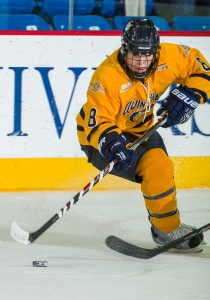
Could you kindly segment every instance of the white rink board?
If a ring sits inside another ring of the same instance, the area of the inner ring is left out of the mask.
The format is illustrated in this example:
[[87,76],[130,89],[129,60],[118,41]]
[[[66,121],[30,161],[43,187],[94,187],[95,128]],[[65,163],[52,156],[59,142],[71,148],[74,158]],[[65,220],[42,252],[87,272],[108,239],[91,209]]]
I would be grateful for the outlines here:
[[[97,66],[120,45],[120,36],[108,36],[34,35],[0,35],[0,55],[2,59],[0,66],[0,137],[1,141],[0,158],[16,158],[63,157],[83,157],[76,135],[76,116],[82,105],[86,100],[86,91],[92,74]],[[178,128],[186,135],[173,135],[171,129],[160,130],[166,142],[169,154],[173,156],[210,156],[210,104],[198,108],[195,114],[196,123],[201,133],[192,133],[192,120]],[[210,61],[210,37],[186,37],[162,36],[161,41],[184,44],[200,49],[206,58]],[[76,78],[75,74],[81,75]]]

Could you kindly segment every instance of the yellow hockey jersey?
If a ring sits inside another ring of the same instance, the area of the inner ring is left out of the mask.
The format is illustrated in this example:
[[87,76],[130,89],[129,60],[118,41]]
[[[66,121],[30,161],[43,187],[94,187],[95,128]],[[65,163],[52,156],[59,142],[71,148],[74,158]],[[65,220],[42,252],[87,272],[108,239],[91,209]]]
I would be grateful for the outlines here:
[[118,57],[119,49],[103,61],[101,65],[97,68],[92,77],[87,92],[87,101],[83,106],[77,116],[77,132],[80,144],[85,145],[91,145],[97,149],[100,140],[102,136],[109,132],[114,131],[118,133],[129,132],[139,136],[151,127],[154,121],[154,106],[160,97],[172,83],[181,84],[194,89],[194,91],[200,95],[200,103],[203,104],[210,98],[210,66],[199,50],[181,45],[165,43],[161,43],[160,57],[157,69],[144,83],[133,81],[129,79],[120,65],[117,58]]

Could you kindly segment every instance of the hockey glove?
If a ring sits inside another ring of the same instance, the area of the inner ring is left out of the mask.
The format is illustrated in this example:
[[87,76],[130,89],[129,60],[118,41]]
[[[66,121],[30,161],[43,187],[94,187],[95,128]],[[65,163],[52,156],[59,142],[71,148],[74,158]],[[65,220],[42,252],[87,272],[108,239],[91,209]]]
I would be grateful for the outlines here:
[[193,91],[193,89],[191,89],[185,86],[179,86],[171,91],[170,95],[165,99],[163,101],[161,106],[157,111],[157,116],[161,116],[163,112],[167,111],[168,115],[166,122],[161,126],[165,128],[178,124],[182,124],[188,121],[188,120],[192,115],[193,114],[195,109],[199,106],[200,101],[199,100],[199,95],[196,95]]
[[100,140],[99,145],[99,149],[100,153],[104,156],[109,163],[114,160],[116,159],[117,160],[117,164],[115,165],[115,169],[119,171],[120,170],[125,170],[134,165],[137,157],[135,152],[126,148],[126,139],[122,134],[110,133],[104,137]]

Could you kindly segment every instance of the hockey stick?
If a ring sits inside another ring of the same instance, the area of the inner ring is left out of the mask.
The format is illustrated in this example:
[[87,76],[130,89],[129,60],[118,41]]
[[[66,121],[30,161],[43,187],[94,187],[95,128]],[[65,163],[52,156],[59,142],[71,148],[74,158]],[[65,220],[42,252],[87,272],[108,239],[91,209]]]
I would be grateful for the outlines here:
[[199,236],[197,235],[206,232],[204,231],[210,230],[210,223],[207,224],[197,229],[196,229],[189,233],[164,245],[156,248],[149,249],[140,247],[129,243],[117,237],[112,235],[107,237],[105,242],[108,247],[115,251],[125,255],[141,259],[149,259],[162,253],[165,252],[170,249],[174,248],[185,241],[186,241],[194,237]]
[[[90,182],[79,192],[74,196],[72,200],[66,203],[65,207],[60,209],[58,213],[51,217],[45,224],[35,231],[30,233],[24,230],[14,221],[13,222],[11,228],[11,236],[17,241],[23,244],[28,245],[32,244],[39,237],[50,227],[60,218],[80,199],[88,192],[100,181],[108,174],[111,172],[118,160],[114,160],[108,165]],[[165,115],[159,119],[148,131],[139,138],[132,144],[128,146],[129,149],[134,150],[141,144],[161,126],[165,123],[167,115]]]

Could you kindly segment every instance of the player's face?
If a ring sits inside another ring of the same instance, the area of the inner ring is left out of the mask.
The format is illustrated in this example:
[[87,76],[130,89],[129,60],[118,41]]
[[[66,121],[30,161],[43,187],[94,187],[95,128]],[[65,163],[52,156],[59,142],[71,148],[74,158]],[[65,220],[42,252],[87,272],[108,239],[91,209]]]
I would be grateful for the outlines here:
[[143,54],[140,53],[136,54],[132,52],[128,51],[127,55],[126,60],[127,65],[131,71],[139,73],[143,73],[146,72],[146,71],[150,65],[153,59],[154,55],[152,53],[151,55]]

